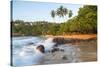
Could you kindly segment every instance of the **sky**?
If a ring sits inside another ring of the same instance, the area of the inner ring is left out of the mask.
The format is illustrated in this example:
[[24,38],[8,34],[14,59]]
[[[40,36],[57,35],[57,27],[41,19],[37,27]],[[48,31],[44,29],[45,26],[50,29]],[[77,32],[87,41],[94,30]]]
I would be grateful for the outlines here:
[[65,17],[66,20],[63,19],[65,18],[55,17],[55,20],[52,19],[54,18],[52,18],[50,13],[52,9],[53,10],[54,10],[61,6],[61,5],[66,8],[72,10],[73,14],[72,18],[73,17],[76,16],[79,9],[79,8],[83,6],[84,5],[74,4],[67,4],[63,3],[65,4],[61,3],[56,3],[42,2],[27,1],[13,1],[12,10],[13,19],[14,21],[17,20],[24,20],[26,22],[43,21],[47,21],[52,22],[54,21],[59,23],[62,22],[69,20],[68,19],[68,17]]

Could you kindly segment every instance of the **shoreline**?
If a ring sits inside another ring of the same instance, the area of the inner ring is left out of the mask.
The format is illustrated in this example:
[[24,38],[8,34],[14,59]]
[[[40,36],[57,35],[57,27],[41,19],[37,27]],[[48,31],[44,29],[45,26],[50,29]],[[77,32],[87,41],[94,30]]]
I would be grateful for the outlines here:
[[54,38],[59,37],[64,38],[67,39],[65,38],[70,39],[81,39],[84,40],[91,39],[95,38],[93,39],[97,38],[97,34],[72,34],[70,35],[55,35],[57,36],[49,35],[45,35],[46,38]]
[[66,42],[67,39],[67,43],[72,43],[76,42],[85,41],[97,40],[97,34],[69,34],[67,35],[54,35],[56,36],[52,35],[46,35],[32,36],[33,35],[27,36],[11,36],[14,37],[37,37],[50,38],[55,38],[58,42],[59,40],[63,42],[64,40]]
[[[64,47],[70,47],[71,46],[75,47],[79,49],[79,50],[80,51],[75,53],[79,53],[74,56],[75,55],[71,55],[69,56],[68,51],[69,53],[68,49],[64,52],[59,52],[59,51],[52,54],[46,54],[45,57],[46,58],[45,61],[46,63],[43,64],[53,64],[51,63],[55,64],[58,63],[56,64],[61,63],[72,63],[74,62],[70,62],[74,59],[69,60],[68,58],[73,58],[73,56],[75,60],[76,59],[75,63],[80,62],[84,62],[97,61],[97,40],[94,38],[97,38],[97,35],[95,34],[90,34],[92,35],[88,34],[89,35],[85,34],[84,35],[82,34],[78,35],[69,35],[55,36],[47,36],[50,37],[59,37],[57,38],[61,37],[66,39],[63,40],[60,40],[59,44],[60,43],[66,42],[66,40],[67,40],[67,43],[64,44],[65,45],[59,45]],[[70,44],[72,45],[68,46],[68,44],[67,45],[68,42],[71,42],[69,44]],[[75,37],[78,38],[80,39],[75,39]],[[80,60],[82,61],[78,61],[77,58]],[[44,36],[39,36],[42,37],[46,37]],[[62,58],[65,57],[65,59]],[[71,50],[73,49],[72,47]],[[64,55],[67,54],[68,54],[68,55]],[[58,39],[57,41],[59,41]],[[80,56],[77,56],[78,55]]]
[[50,38],[59,37],[66,38],[70,39],[68,38],[73,39],[86,39],[97,38],[97,34],[68,34],[64,35],[36,35],[38,36],[34,35],[15,35],[17,36],[13,35],[10,37],[21,37],[30,36],[28,37],[32,36],[37,37],[43,37]]

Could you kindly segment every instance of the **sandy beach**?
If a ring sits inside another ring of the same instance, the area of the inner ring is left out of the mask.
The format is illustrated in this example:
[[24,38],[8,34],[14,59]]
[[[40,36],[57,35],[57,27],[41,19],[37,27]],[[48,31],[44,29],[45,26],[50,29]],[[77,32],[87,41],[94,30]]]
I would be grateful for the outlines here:
[[[79,35],[80,36],[82,37],[79,37],[78,36],[77,34],[77,39],[76,36],[72,35],[74,37],[72,38],[71,39],[71,35],[70,35],[68,36],[67,35],[65,39],[65,36],[60,37],[61,38],[63,39],[59,39],[59,38],[59,36],[52,36],[54,38],[56,37],[56,38],[58,37],[58,39],[54,41],[58,41],[60,44],[59,43],[57,47],[63,49],[63,51],[57,51],[53,53],[52,52],[48,52],[44,54],[44,60],[42,64],[54,64],[67,63],[71,63],[90,62],[97,61],[97,39],[96,35]],[[19,63],[19,57],[20,59],[19,55],[23,48],[23,52],[26,52],[26,54],[28,49],[29,52],[28,53],[34,54],[34,52],[32,47],[33,46],[28,44],[32,42],[35,43],[36,43],[40,41],[41,40],[43,41],[48,38],[51,37],[51,36],[44,38],[40,37],[14,37],[13,40],[13,55],[14,57],[12,58],[16,58],[13,60],[17,63],[18,61]],[[28,61],[25,63],[29,64],[27,63],[32,63],[32,61]],[[32,55],[27,54],[30,56]],[[70,36],[70,38],[67,38],[68,37],[69,37]],[[23,57],[25,57],[24,54]],[[18,59],[18,60],[14,60],[16,59]],[[17,64],[15,65],[20,65],[18,64]],[[78,38],[79,38],[80,38],[79,40]],[[25,60],[24,58],[23,60]]]
[[[77,41],[72,43],[64,44],[61,46],[65,45],[63,46],[68,47],[68,44],[70,47],[70,45],[76,48],[75,51],[76,49],[75,55],[78,55],[73,57],[75,58],[71,60],[76,60],[74,61],[70,61],[68,60],[68,56],[64,54],[67,54],[68,52],[68,50],[64,52],[59,52],[59,51],[54,53],[53,55],[48,53],[47,55],[46,53],[45,59],[46,59],[45,63],[48,64],[64,63],[71,63],[75,62],[73,63],[80,62],[90,62],[97,61],[97,38],[96,34],[93,34],[89,35],[75,35],[61,36],[46,36],[49,37],[64,37],[66,39],[70,38],[73,39],[79,39],[82,41]],[[66,47],[65,51],[67,49]],[[72,56],[71,58],[73,58]]]
[[66,38],[79,39],[88,39],[93,38],[97,38],[97,34],[76,34],[68,35],[70,34],[66,35],[68,34],[64,35],[59,35],[55,36],[51,35],[46,35],[44,36],[48,38],[49,37],[61,37]]

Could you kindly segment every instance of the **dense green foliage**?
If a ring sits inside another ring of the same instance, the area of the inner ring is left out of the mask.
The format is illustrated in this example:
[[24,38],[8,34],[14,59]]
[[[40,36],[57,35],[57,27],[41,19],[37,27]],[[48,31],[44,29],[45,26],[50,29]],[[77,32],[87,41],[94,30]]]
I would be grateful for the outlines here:
[[[72,18],[65,22],[61,23],[55,23],[44,21],[28,22],[26,22],[19,20],[14,21],[10,22],[12,23],[12,33],[18,33],[22,35],[22,34],[25,35],[60,35],[69,34],[80,33],[84,34],[87,33],[85,34],[93,33],[97,33],[97,6],[95,6],[85,5],[85,6],[79,9],[78,14],[78,15]],[[54,19],[55,16],[54,13],[56,12],[52,11],[51,14],[51,15]],[[70,10],[69,17],[73,16],[72,15],[72,12]],[[58,16],[62,16],[61,14]],[[58,8],[61,9],[61,8],[62,7]]]

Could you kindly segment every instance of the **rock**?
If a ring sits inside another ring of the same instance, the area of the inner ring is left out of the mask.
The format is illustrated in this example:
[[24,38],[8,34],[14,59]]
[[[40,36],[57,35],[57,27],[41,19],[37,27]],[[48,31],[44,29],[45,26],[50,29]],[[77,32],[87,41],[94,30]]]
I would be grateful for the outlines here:
[[64,49],[60,49],[60,51],[64,52]]
[[57,48],[53,48],[51,51],[51,53],[52,53],[59,51],[64,52],[64,49],[61,49],[56,47]]
[[52,54],[53,53],[57,51],[59,51],[59,48],[53,48],[55,49],[51,50]]
[[64,60],[67,60],[67,57],[65,55],[61,58]]
[[35,43],[31,42],[27,44],[32,45]]
[[53,40],[54,43],[55,41],[56,45],[60,44],[64,44],[70,41],[65,39],[66,38],[60,37],[55,37]]

